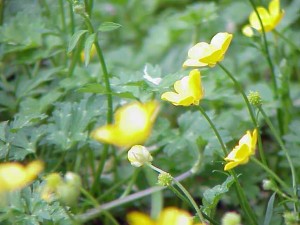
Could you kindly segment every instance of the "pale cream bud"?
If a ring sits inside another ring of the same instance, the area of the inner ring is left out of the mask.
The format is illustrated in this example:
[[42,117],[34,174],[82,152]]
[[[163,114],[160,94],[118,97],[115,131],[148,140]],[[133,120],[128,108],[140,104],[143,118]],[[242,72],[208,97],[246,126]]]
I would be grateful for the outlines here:
[[130,162],[132,166],[139,167],[145,164],[146,163],[150,163],[153,159],[151,155],[147,149],[146,147],[139,145],[134,145],[128,152],[128,159]]

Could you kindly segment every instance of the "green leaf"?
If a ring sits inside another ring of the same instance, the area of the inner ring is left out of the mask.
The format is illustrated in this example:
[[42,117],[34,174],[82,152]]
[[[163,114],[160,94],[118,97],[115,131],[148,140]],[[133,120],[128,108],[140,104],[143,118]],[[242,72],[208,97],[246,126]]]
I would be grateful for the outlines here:
[[215,208],[217,204],[221,198],[225,193],[229,191],[230,186],[234,183],[234,180],[232,176],[229,176],[221,185],[217,185],[211,189],[206,190],[203,194],[203,212],[204,210],[205,214],[210,215],[211,213]]
[[89,63],[91,54],[91,49],[95,40],[96,36],[95,32],[94,34],[88,35],[90,36],[86,39],[84,49],[84,53],[85,65],[86,67]]
[[80,30],[76,32],[75,32],[71,38],[70,43],[69,41],[68,52],[69,54],[75,47],[79,40],[82,36],[84,34],[88,32],[88,30]]
[[273,193],[268,202],[266,213],[264,223],[263,225],[269,225],[272,218],[273,212],[274,203],[275,199],[276,193]]
[[88,93],[106,93],[106,91],[105,87],[98,83],[93,83],[91,84],[87,84],[82,87],[76,90],[79,92]]
[[99,31],[103,32],[107,32],[112,31],[121,27],[121,25],[117,23],[111,22],[103,22],[98,29]]
[[[105,87],[98,83],[92,83],[94,84],[89,84],[85,85],[77,90],[78,92],[89,93],[107,94],[109,92],[107,92]],[[136,97],[130,92],[113,92],[111,93],[114,97],[115,96],[122,98],[136,99]]]

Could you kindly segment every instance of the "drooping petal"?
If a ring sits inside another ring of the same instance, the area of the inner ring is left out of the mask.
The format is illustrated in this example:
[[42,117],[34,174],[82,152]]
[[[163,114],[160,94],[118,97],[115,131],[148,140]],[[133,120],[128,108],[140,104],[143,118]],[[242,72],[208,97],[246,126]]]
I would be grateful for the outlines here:
[[195,99],[191,96],[185,96],[178,94],[174,92],[166,92],[162,94],[161,99],[164,100],[171,102],[172,104],[176,106],[180,105],[184,106],[188,106],[192,104],[193,104],[194,100]]
[[188,84],[190,91],[191,89],[191,94],[193,95],[194,99],[199,100],[204,96],[204,92],[202,88],[201,76],[199,70],[195,69],[191,71],[189,77],[190,78]]
[[214,36],[211,41],[211,45],[212,45],[217,49],[221,49],[223,55],[224,54],[225,54],[231,42],[233,35],[226,32],[221,32],[223,33],[219,33]]
[[250,25],[245,25],[242,29],[242,33],[246,36],[248,37],[252,37],[254,34],[253,30]]
[[183,67],[203,67],[208,65],[209,64],[201,62],[197,59],[188,59],[183,63]]

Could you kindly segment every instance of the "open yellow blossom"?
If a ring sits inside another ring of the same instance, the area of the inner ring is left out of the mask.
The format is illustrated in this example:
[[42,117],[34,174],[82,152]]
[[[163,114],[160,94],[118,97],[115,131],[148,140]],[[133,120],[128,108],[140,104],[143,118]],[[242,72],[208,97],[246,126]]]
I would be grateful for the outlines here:
[[[284,15],[284,11],[280,9],[280,0],[272,0],[269,4],[268,10],[265,8],[260,6],[258,7],[257,8],[258,13],[262,21],[263,27],[264,27],[264,31],[267,32],[271,31],[276,27],[283,17]],[[260,32],[262,32],[262,30],[260,22],[258,17],[255,11],[254,11],[249,15],[249,20],[250,26]]]
[[41,161],[34,161],[25,166],[21,164],[14,162],[4,163],[0,164],[0,193],[3,192],[7,192],[12,191],[23,188],[24,187],[33,181],[37,176],[43,169],[44,165]]
[[195,69],[189,73],[189,76],[185,76],[180,80],[175,82],[174,86],[175,92],[166,92],[162,94],[161,99],[164,100],[171,102],[174,105],[188,106],[193,104],[195,105],[199,105],[200,100],[204,97],[204,93],[201,82],[201,75],[199,70]]
[[245,135],[239,140],[239,144],[231,151],[225,159],[227,162],[224,168],[225,171],[229,170],[237,166],[242,164],[246,164],[249,160],[250,156],[255,154],[255,150],[257,141],[257,130],[255,129],[252,133],[248,130]]
[[[191,215],[187,212],[183,210],[178,209],[174,207],[170,207],[164,209],[156,220],[151,219],[148,215],[140,212],[132,212],[127,215],[127,222],[131,225],[193,225],[193,220]],[[197,225],[202,225],[198,223]]]
[[222,61],[232,39],[233,35],[226,32],[221,32],[223,33],[218,33],[214,36],[209,44],[205,42],[202,42],[198,43],[194,46],[188,51],[188,59],[184,62],[183,67],[200,67],[207,66],[207,65],[211,67],[215,66],[216,63]]
[[145,142],[149,136],[151,132],[153,125],[159,109],[158,103],[154,101],[152,101],[145,103],[135,102],[127,104],[121,107],[116,111],[115,116],[115,123],[103,126],[95,130],[91,133],[91,137],[101,142],[112,144],[121,147],[130,147],[137,144],[141,144]]

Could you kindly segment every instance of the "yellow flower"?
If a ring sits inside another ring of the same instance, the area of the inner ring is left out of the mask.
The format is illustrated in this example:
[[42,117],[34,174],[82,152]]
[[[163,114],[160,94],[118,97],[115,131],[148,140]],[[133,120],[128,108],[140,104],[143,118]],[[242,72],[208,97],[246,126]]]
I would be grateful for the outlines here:
[[[93,44],[90,50],[90,59],[94,57],[96,54],[96,48],[94,44]],[[83,50],[80,54],[81,63],[82,62],[86,61],[85,60],[85,54]]]
[[212,39],[210,44],[203,42],[198,43],[194,46],[188,51],[188,59],[184,62],[183,67],[200,67],[207,66],[207,65],[211,67],[215,66],[216,63],[222,61],[225,54],[227,50],[232,39],[233,35],[225,32],[221,33],[217,33]]
[[[284,11],[280,9],[280,0],[272,0],[269,4],[268,11],[266,8],[262,7],[261,6],[257,7],[258,14],[260,15],[265,32],[267,32],[271,31],[276,27],[283,17],[284,13]],[[254,11],[249,15],[249,20],[250,26],[260,32],[262,32],[262,30],[260,22],[258,17],[255,11]]]
[[[174,207],[168,207],[170,208],[165,208],[160,214],[157,220],[153,220],[147,215],[143,213],[137,212],[132,212],[127,215],[127,222],[131,225],[193,225],[193,220],[191,215],[187,212],[183,210],[178,209]],[[198,223],[197,225],[202,225]]]
[[245,25],[242,29],[242,33],[246,36],[248,37],[252,37],[254,34],[253,30],[250,25]]
[[188,106],[193,104],[195,105],[199,105],[199,101],[203,98],[204,94],[204,93],[201,82],[201,75],[199,70],[195,69],[190,72],[188,77],[187,75],[180,80],[175,82],[174,86],[175,92],[166,92],[162,94],[161,99],[164,100],[171,102],[174,105]]
[[12,162],[0,164],[0,193],[2,192],[6,192],[15,190],[20,189],[32,182],[43,169],[44,165],[41,161],[34,161],[25,166],[24,166],[18,163]]
[[242,164],[246,164],[249,160],[250,156],[255,154],[255,150],[257,141],[257,130],[255,129],[252,133],[249,131],[239,140],[239,144],[231,151],[225,159],[227,162],[224,168],[225,171],[229,170],[237,166]]
[[130,147],[137,144],[141,144],[145,142],[149,136],[151,132],[153,124],[157,115],[159,107],[157,102],[153,101],[144,104],[139,102],[134,102],[123,106],[118,109],[115,114],[115,123],[103,126],[95,130],[91,133],[91,137],[101,142],[112,144],[121,147]]

